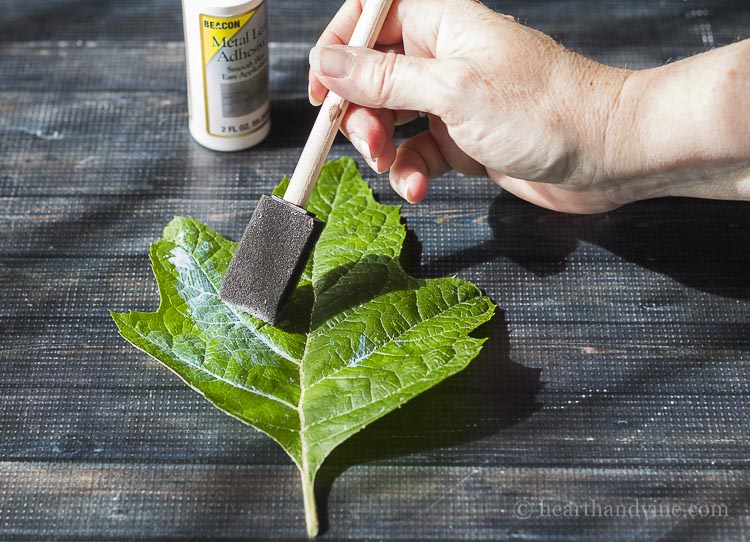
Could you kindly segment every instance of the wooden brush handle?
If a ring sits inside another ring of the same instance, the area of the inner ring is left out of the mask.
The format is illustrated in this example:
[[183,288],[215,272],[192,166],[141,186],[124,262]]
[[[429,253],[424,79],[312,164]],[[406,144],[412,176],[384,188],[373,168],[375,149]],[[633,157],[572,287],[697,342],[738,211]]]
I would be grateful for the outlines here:
[[[284,196],[286,201],[301,207],[306,204],[329,152],[349,104],[345,99],[330,91],[320,109],[319,113]],[[393,0],[367,0],[348,45],[371,48],[375,43]]]

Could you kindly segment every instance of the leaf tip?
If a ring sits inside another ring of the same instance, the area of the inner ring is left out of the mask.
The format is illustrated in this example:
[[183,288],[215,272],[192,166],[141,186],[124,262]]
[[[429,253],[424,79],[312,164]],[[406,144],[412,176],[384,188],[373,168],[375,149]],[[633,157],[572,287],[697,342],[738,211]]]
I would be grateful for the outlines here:
[[120,333],[122,334],[123,326],[128,315],[127,313],[119,313],[114,311],[110,309],[108,311],[110,316],[114,322]]
[[186,217],[182,215],[173,215],[172,219],[170,220],[164,228],[165,232],[170,229],[177,228],[180,226]]

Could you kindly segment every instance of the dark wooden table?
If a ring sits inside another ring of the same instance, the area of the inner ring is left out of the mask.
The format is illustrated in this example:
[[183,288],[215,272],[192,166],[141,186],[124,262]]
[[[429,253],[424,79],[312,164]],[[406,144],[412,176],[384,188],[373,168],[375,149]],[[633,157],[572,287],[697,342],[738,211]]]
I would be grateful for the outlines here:
[[[272,440],[215,410],[161,366],[122,341],[106,309],[152,309],[158,297],[147,259],[148,246],[174,214],[193,214],[227,236],[238,238],[258,197],[291,170],[315,113],[305,98],[307,51],[338,5],[338,1],[269,0],[272,34],[273,132],[260,148],[236,154],[213,153],[197,146],[188,135],[180,6],[178,0],[4,0],[0,28],[0,540],[288,539],[304,537],[301,494],[296,469]],[[750,534],[750,332],[750,204],[681,200],[654,200],[598,216],[568,216],[541,210],[502,193],[488,181],[450,176],[435,183],[426,204],[403,209],[410,232],[411,271],[424,277],[457,274],[480,285],[500,306],[487,347],[470,368],[352,439],[329,458],[318,488],[327,539],[690,540],[746,540]],[[750,36],[750,6],[746,1],[642,0],[519,0],[491,3],[600,61],[634,67],[654,66]],[[365,172],[382,202],[398,202],[387,182]],[[715,505],[708,518],[679,515],[674,507]],[[632,508],[636,504],[663,508],[657,518]],[[578,517],[563,517],[563,506],[578,505]],[[332,155],[353,153],[342,139]],[[619,516],[606,506],[628,507]]]

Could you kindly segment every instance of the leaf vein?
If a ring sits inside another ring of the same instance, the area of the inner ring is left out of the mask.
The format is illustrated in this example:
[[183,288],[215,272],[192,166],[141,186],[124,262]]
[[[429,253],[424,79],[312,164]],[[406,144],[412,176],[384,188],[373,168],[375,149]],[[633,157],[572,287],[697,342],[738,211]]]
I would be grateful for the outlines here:
[[[193,363],[188,359],[182,358],[180,356],[179,360],[186,365],[212,377],[217,381],[221,381],[233,387],[264,398],[275,401],[293,410],[297,410],[295,406],[277,397],[265,393],[253,388],[246,388],[232,381],[222,377],[199,364],[197,365]],[[128,325],[137,335],[141,336],[144,340],[160,349],[163,348],[159,344],[151,340],[148,336],[132,325]]]
[[[413,324],[396,335],[390,336],[388,340],[379,345],[368,353],[358,357],[363,359],[379,353],[384,348],[396,341],[396,340],[417,327],[443,315],[446,312],[456,307],[472,304],[471,302],[482,297],[476,296],[453,305],[448,304],[448,306],[439,312],[428,318],[417,321]],[[329,373],[309,385],[309,389],[335,376],[341,372],[352,368],[348,365],[344,365]],[[351,321],[344,318],[340,323]],[[418,305],[418,299],[414,302]]]
[[[259,331],[268,324],[254,326],[248,325],[236,308],[230,304],[224,304],[236,318],[239,323],[251,332],[253,336],[267,346],[274,352],[292,363],[299,364],[299,361],[290,356],[282,350],[271,340]],[[189,252],[190,257],[211,286],[213,291],[202,290],[196,288],[196,290],[220,299],[219,293],[208,274],[203,268],[195,255],[195,250],[197,250],[199,244],[197,241],[195,245]],[[175,242],[175,244],[187,251],[187,247]],[[203,232],[199,233],[198,241],[202,240]]]

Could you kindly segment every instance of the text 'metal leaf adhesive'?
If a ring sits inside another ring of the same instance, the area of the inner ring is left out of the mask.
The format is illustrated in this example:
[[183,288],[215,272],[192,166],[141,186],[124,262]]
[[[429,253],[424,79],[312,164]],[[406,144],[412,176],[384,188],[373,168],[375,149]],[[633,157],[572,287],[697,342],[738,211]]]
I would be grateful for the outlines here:
[[228,151],[244,149],[259,143],[270,131],[270,118],[267,7],[265,0],[217,2],[222,6],[191,0],[182,0],[185,20],[186,52],[188,68],[188,96],[191,134],[201,144],[212,149]]

